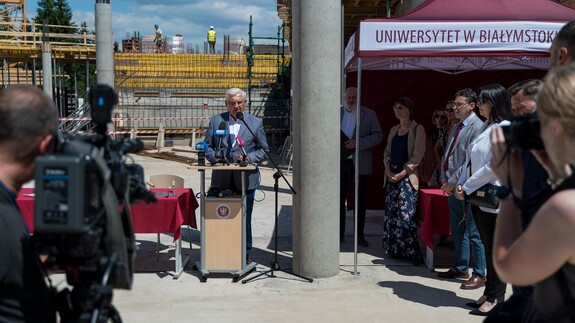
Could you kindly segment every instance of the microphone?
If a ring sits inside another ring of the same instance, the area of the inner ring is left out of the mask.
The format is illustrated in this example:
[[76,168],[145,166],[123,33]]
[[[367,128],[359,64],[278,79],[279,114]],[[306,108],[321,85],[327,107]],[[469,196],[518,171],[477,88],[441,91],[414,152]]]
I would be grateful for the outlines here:
[[218,158],[223,159],[224,159],[222,148],[221,149],[222,144],[222,140],[227,134],[227,128],[226,123],[227,122],[223,121],[219,123],[218,129],[214,130],[214,136],[219,137],[217,150],[219,153],[220,157]]
[[201,166],[205,166],[205,153],[207,149],[208,146],[206,142],[201,141],[196,144],[195,149],[197,150],[198,156],[198,165]]
[[241,137],[241,136],[238,135],[236,138],[236,141],[239,147],[241,148],[242,152],[242,161],[246,161],[247,155],[247,154],[244,147],[244,142]]
[[243,112],[237,112],[236,115],[237,119],[241,120],[242,122],[244,119],[244,117]]
[[214,130],[214,135],[217,136],[223,137],[223,136],[227,135],[227,130],[226,123],[225,121],[221,121],[218,127],[219,128]]

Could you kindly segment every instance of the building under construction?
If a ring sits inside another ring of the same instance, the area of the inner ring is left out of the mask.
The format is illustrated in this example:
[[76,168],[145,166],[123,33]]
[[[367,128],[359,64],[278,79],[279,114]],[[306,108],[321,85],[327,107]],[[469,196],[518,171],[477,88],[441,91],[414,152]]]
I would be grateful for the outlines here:
[[[251,34],[250,22],[250,38],[242,54],[233,41],[234,37],[225,36],[228,44],[223,54],[183,54],[183,37],[177,35],[166,39],[173,43],[168,54],[145,53],[146,38],[139,37],[130,41],[135,50],[114,54],[115,88],[118,94],[119,103],[114,112],[114,127],[109,133],[118,137],[156,138],[160,134],[166,139],[196,139],[201,136],[211,116],[226,111],[224,100],[225,91],[232,87],[243,88],[248,94],[249,103],[245,110],[264,119],[269,142],[272,147],[279,147],[289,133],[289,75],[290,57],[284,51],[283,27],[278,28],[277,37],[259,38]],[[81,83],[78,75],[94,73],[96,51],[93,31],[88,28],[81,34],[77,33],[78,27],[71,27],[69,33],[61,34],[50,33],[49,38],[42,36],[46,26],[26,24],[25,0],[0,1],[0,12],[5,30],[0,31],[0,51],[2,55],[2,87],[14,84],[30,84],[43,87],[44,83],[42,64],[51,64],[53,96],[59,108],[61,120],[60,129],[73,133],[90,129],[89,107],[78,93],[84,93],[92,84],[95,77],[87,75]],[[43,54],[50,50],[51,58],[50,62],[42,62]]]

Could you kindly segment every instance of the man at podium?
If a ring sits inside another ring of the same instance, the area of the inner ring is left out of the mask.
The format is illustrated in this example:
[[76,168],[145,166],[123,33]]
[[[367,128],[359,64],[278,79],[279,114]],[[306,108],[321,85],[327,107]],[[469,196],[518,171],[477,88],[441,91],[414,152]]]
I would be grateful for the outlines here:
[[[211,118],[205,136],[205,141],[208,145],[205,158],[211,163],[233,163],[246,162],[250,164],[256,164],[266,158],[269,147],[267,142],[262,119],[243,111],[247,102],[246,93],[238,88],[231,88],[226,92],[225,101],[228,111]],[[250,254],[252,247],[251,217],[253,208],[255,191],[260,181],[259,168],[251,171],[246,171],[248,181],[246,193],[246,260],[247,264],[251,263]],[[241,194],[241,171],[221,171],[213,170],[210,189],[216,188],[222,191],[228,189],[235,194]]]

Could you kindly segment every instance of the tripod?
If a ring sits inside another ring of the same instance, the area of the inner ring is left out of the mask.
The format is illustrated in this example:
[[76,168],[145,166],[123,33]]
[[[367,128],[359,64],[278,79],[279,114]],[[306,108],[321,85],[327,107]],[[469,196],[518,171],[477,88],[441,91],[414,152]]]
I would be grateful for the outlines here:
[[[279,271],[284,272],[303,279],[313,283],[313,279],[302,276],[286,270],[282,269],[281,268],[278,261],[278,214],[278,193],[279,189],[278,182],[279,178],[284,176],[277,167],[275,168],[279,170],[273,175],[274,180],[275,206],[275,227],[274,232],[275,236],[274,243],[274,260],[271,265],[269,270],[264,271],[253,277],[243,280],[242,285],[264,275],[271,278],[277,278],[274,274],[275,271]],[[295,195],[295,192],[290,184],[290,188]]]
[[[274,261],[271,266],[269,270],[262,272],[255,276],[242,281],[242,285],[257,278],[263,275],[267,275],[267,277],[275,278],[274,271],[282,271],[308,281],[309,282],[313,282],[313,279],[298,275],[292,272],[281,269],[278,262],[278,187],[279,187],[278,183],[279,177],[283,178],[293,194],[297,194],[294,189],[287,180],[284,175],[281,171],[278,166],[265,150],[263,150],[268,159],[272,164],[277,171],[273,176],[275,181],[274,185],[275,199],[275,247],[274,245],[275,252]],[[244,119],[243,112],[237,112],[237,118],[243,123],[254,138],[258,146],[261,146],[257,137],[252,130],[248,125]]]
[[[117,323],[123,323],[119,313],[112,303],[113,295],[113,288],[108,282],[114,268],[118,263],[118,255],[115,251],[108,260],[101,278],[101,282],[96,281],[98,277],[90,277],[90,275],[80,272],[80,277],[78,281],[74,283],[74,287],[72,291],[67,288],[58,293],[59,313],[62,322],[79,322],[102,323],[110,322]],[[71,274],[67,272],[67,278]]]

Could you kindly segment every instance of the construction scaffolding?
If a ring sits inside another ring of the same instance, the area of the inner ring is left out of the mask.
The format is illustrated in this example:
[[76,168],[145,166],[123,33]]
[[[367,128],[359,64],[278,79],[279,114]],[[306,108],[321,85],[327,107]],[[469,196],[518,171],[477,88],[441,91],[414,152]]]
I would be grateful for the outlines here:
[[[291,159],[291,141],[288,140],[291,132],[291,110],[290,97],[291,81],[290,77],[291,65],[291,58],[285,54],[286,48],[284,36],[285,25],[277,27],[277,37],[260,37],[254,36],[252,31],[253,23],[250,15],[249,36],[249,45],[246,52],[248,65],[248,91],[249,103],[248,108],[250,112],[263,117],[264,121],[264,126],[268,131],[270,137],[271,145],[275,147],[282,145],[281,152],[289,151],[288,159]],[[266,70],[257,67],[261,65],[274,66],[274,68]]]
[[[115,73],[116,87],[119,97],[119,105],[116,111],[116,117],[123,120],[116,123],[116,128],[124,134],[137,129],[141,131],[150,131],[163,127],[167,135],[173,137],[180,136],[184,133],[199,133],[206,127],[211,116],[227,111],[224,98],[226,90],[233,87],[248,89],[250,94],[262,98],[267,98],[272,87],[269,83],[275,81],[277,77],[271,78],[263,75],[278,75],[278,66],[276,61],[259,59],[249,70],[246,55],[227,53],[223,55],[195,54],[157,54],[123,53],[115,55]],[[272,105],[266,108],[255,109],[250,112],[270,122],[277,122],[278,112],[269,112],[277,105]],[[286,126],[281,129],[266,127],[272,146],[279,146],[274,134],[290,129]],[[267,85],[249,89],[250,82]],[[257,72],[259,76],[248,77],[251,70]],[[283,56],[281,60],[289,62],[289,57]],[[264,56],[256,53],[255,57]]]
[[[247,90],[249,102],[247,111],[263,119],[270,145],[274,150],[280,146],[284,136],[289,133],[289,113],[285,103],[286,82],[284,77],[290,62],[290,56],[283,53],[283,42],[278,33],[277,45],[272,45],[274,51],[263,50],[267,45],[253,44],[258,38],[250,38],[249,46],[245,46],[240,38],[227,36],[228,48],[223,54],[163,54],[132,52],[115,54],[115,89],[118,94],[119,103],[114,112],[114,127],[109,134],[122,137],[145,135],[165,136],[169,138],[199,139],[212,116],[227,111],[224,100],[225,92],[230,88],[235,87]],[[0,1],[0,52],[2,56],[2,88],[14,84],[28,84],[43,87],[42,67],[42,30],[51,27],[70,32],[49,33],[49,42],[51,50],[53,97],[59,109],[60,129],[72,133],[90,131],[90,108],[79,95],[93,85],[96,53],[94,32],[92,28],[85,28],[83,33],[77,34],[78,26],[51,26],[28,23],[25,17],[25,0]],[[138,33],[128,44],[132,51],[140,50],[143,45]],[[174,53],[183,51],[183,36],[177,35],[173,40]]]

